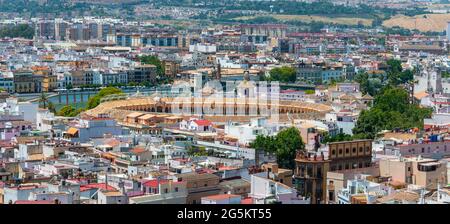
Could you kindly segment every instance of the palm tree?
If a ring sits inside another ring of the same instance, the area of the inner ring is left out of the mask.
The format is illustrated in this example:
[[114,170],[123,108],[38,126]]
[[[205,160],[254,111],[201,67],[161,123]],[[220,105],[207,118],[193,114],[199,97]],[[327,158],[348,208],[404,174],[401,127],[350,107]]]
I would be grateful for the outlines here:
[[43,103],[42,104],[42,108],[46,109],[47,107],[48,102],[49,102],[47,97],[45,93],[43,91],[39,99],[39,104]]

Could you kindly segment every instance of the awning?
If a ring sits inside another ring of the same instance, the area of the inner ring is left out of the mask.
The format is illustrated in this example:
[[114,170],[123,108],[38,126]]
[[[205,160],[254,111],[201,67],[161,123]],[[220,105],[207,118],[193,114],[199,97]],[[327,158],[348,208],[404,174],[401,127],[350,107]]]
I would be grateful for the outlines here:
[[76,135],[78,133],[78,129],[72,127],[68,129],[67,133],[71,135]]

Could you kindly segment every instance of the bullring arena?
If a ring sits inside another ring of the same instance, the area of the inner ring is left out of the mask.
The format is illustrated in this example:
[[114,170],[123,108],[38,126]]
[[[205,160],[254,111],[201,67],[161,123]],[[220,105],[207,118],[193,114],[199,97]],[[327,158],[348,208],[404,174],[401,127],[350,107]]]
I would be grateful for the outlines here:
[[[268,114],[263,111],[266,108],[273,111],[274,114],[278,112],[277,116],[280,121],[285,121],[292,118],[299,119],[323,118],[326,113],[332,111],[331,106],[323,104],[303,102],[299,101],[277,101],[272,103],[260,102],[254,99],[235,97],[237,98],[227,98],[220,100],[212,101],[207,98],[179,97],[162,97],[155,94],[149,96],[129,96],[124,99],[115,100],[103,102],[95,108],[84,112],[86,115],[96,117],[102,114],[107,114],[116,120],[121,121],[129,114],[134,112],[138,112],[150,114],[160,114],[177,115],[181,117],[189,117],[193,116],[196,107],[210,108],[216,111],[223,111],[223,113],[207,113],[203,115],[204,118],[214,122],[240,121],[241,122],[248,121],[253,117],[260,117]],[[184,105],[190,105],[190,112],[184,114],[174,113],[173,109],[182,109]]]

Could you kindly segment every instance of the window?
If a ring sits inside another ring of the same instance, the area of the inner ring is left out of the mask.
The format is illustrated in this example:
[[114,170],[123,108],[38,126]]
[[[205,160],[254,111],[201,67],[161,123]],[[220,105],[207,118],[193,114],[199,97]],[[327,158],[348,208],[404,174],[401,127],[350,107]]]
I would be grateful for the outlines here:
[[331,167],[331,171],[335,171],[336,170],[336,166],[334,165],[332,166]]
[[349,148],[345,148],[347,149],[345,150],[347,155],[349,152]]
[[178,192],[179,191],[178,187],[175,187],[175,192]]
[[363,148],[361,147],[359,147],[359,153],[362,153],[363,152]]
[[308,166],[307,169],[307,174],[310,178],[313,174],[313,168],[310,166]]
[[356,149],[355,146],[352,150],[353,153],[356,153]]
[[168,189],[166,187],[164,190],[165,193],[168,193]]
[[343,154],[342,153],[342,149],[339,149],[339,155]]
[[425,152],[425,148],[422,148],[421,152],[424,153]]
[[332,155],[335,155],[336,154],[336,150],[333,149],[332,151]]

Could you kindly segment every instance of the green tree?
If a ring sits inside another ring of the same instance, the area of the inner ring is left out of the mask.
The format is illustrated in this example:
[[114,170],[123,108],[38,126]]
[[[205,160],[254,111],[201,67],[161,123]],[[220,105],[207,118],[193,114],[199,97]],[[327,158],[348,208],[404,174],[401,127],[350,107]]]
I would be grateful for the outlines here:
[[99,105],[100,103],[101,98],[105,97],[106,96],[116,94],[120,94],[124,92],[122,90],[115,87],[106,87],[101,90],[95,95],[89,98],[87,105],[87,109],[92,109]]
[[360,72],[355,76],[354,80],[360,84],[360,88],[362,93],[364,94],[368,94],[372,96],[374,96],[378,94],[382,88],[383,86],[383,76],[381,76],[373,78],[369,78],[369,76],[367,72]]
[[344,141],[350,141],[354,139],[352,136],[344,133],[341,133],[337,135],[332,137],[329,135],[328,134],[324,135],[322,142],[323,143],[337,142]]
[[8,37],[13,38],[15,38],[19,37],[29,39],[33,39],[34,34],[34,30],[32,26],[27,24],[21,24],[17,25],[4,27],[0,29],[0,38]]
[[188,155],[193,156],[207,156],[208,154],[208,152],[205,147],[196,147],[191,145],[187,147],[187,151]]
[[275,137],[273,136],[268,136],[258,135],[254,141],[250,144],[251,147],[259,151],[263,151],[271,153],[275,153],[277,148],[276,145]]
[[270,76],[266,78],[267,81],[271,81],[288,82],[295,82],[296,80],[296,69],[292,67],[284,66],[283,67],[275,68],[270,71]]
[[129,81],[128,86],[137,86],[138,84],[134,82],[130,82]]
[[421,108],[418,104],[409,104],[408,94],[405,89],[389,87],[388,85],[380,94],[376,96],[374,106],[368,110],[365,110],[361,112],[353,132],[356,135],[362,138],[368,138],[372,139],[376,137],[376,134],[383,130],[403,129],[404,130],[417,127],[418,128],[423,128],[423,119],[431,116],[433,110],[429,108]]
[[281,167],[285,167],[290,169],[294,169],[295,165],[295,159],[297,150],[304,150],[305,147],[301,137],[298,129],[294,127],[290,128],[286,129],[279,132],[276,137],[277,150],[276,152],[277,158],[277,162]]
[[259,135],[250,145],[250,146],[258,151],[263,151],[276,154],[277,159],[277,163],[282,167],[292,169],[295,167],[295,158],[297,150],[304,150],[305,148],[303,141],[301,137],[298,129],[294,127],[290,127],[281,131],[275,136],[263,136]]
[[387,74],[388,78],[390,84],[394,86],[401,84],[404,84],[414,79],[414,72],[411,70],[405,70],[404,72],[400,60],[393,59],[389,59],[387,62],[388,68]]
[[309,95],[314,94],[315,94],[315,90],[305,90],[305,94]]
[[161,77],[163,77],[165,73],[165,69],[162,63],[158,57],[156,56],[150,55],[146,55],[148,56],[141,56],[140,59],[141,63],[146,64],[148,64],[155,65],[157,69],[157,75]]
[[49,100],[48,105],[48,110],[53,113],[56,114],[57,113],[56,110],[55,105],[51,102]]
[[48,104],[49,102],[47,97],[45,93],[43,92],[42,92],[38,101],[39,102],[39,106],[42,108],[46,109],[48,108]]
[[70,105],[65,105],[67,106],[63,106],[58,112],[57,115],[59,116],[72,117],[77,115],[76,112],[77,112],[75,108]]

